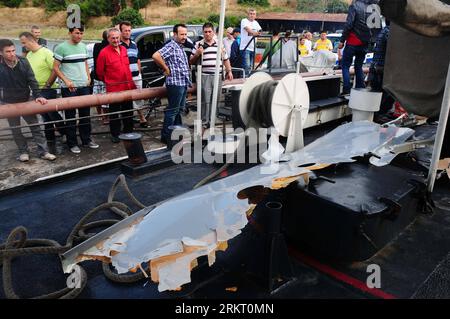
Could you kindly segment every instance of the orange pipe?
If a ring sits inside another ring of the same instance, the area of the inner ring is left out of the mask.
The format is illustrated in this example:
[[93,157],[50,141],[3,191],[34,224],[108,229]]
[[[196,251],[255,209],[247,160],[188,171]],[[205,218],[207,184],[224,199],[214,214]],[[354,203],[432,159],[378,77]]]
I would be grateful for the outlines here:
[[[20,103],[6,104],[0,106],[0,119],[5,118],[9,118],[28,115],[37,114],[80,108],[97,106],[134,100],[143,100],[158,97],[167,97],[167,91],[165,87],[156,87],[154,88],[150,88],[131,90],[119,92],[63,98],[48,100],[48,103],[44,105],[32,101]],[[222,85],[239,84],[245,82],[245,79],[236,79],[232,81],[224,81]],[[312,73],[302,73],[302,77],[308,77],[322,75],[321,73],[310,72]],[[196,87],[195,84],[188,90],[189,93],[196,94]],[[335,71],[336,75],[341,75],[341,70]],[[364,73],[368,72],[368,69],[364,68]],[[279,79],[283,76],[275,77],[275,79]]]
[[[48,100],[48,103],[44,105],[31,101],[21,103],[5,104],[0,106],[0,118],[9,118],[28,115],[45,113],[64,110],[97,106],[134,100],[143,100],[158,97],[167,97],[167,91],[165,87],[156,87],[154,88],[138,89],[119,92],[71,97]],[[188,92],[195,93],[196,89],[195,86],[188,90]]]

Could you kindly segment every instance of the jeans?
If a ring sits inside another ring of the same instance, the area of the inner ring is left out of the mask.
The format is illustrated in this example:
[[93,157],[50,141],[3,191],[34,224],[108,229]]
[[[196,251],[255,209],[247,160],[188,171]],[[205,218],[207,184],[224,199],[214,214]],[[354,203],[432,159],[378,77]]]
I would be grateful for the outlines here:
[[353,57],[355,57],[354,65],[356,81],[356,88],[365,88],[364,79],[364,74],[362,69],[365,57],[368,49],[367,46],[358,46],[346,45],[344,49],[342,60],[342,64],[343,86],[343,92],[349,93],[351,88],[350,79],[350,67],[353,62]]
[[[77,129],[76,121],[70,119],[76,118],[76,111],[78,110],[79,117],[90,117],[90,107],[75,109],[65,110],[67,143],[69,148],[76,146],[78,146],[77,134],[76,127]],[[79,120],[78,128],[81,140],[83,145],[87,145],[91,140],[91,122],[90,118],[85,118]],[[77,96],[90,95],[91,89],[90,87],[78,87],[75,92],[71,92],[66,88],[62,88],[62,97],[72,97]]]
[[[119,114],[109,114],[110,122],[110,132],[113,137],[118,137],[121,132],[121,124],[123,124],[123,133],[129,133],[133,132],[133,112],[127,112]],[[121,102],[123,103],[111,104],[109,106],[109,113],[129,110],[133,109],[133,101]]]
[[[46,122],[59,121],[64,120],[58,112],[54,111],[54,112],[45,113],[41,114],[44,120],[45,128],[45,136],[48,142],[53,142],[56,140],[55,133],[55,127],[57,128],[61,135],[65,135],[65,127],[64,122],[60,122],[53,124],[46,124]],[[57,94],[56,89],[41,89],[41,95],[48,100],[57,98]]]
[[[38,149],[39,155],[42,155],[48,152],[48,148],[47,143],[41,131],[41,125],[37,126],[31,126],[30,129],[33,139],[37,145]],[[26,138],[23,135],[20,128],[12,129],[13,138],[19,150],[19,154],[27,153],[29,152]],[[30,125],[39,123],[36,115],[27,115],[22,117],[26,123]],[[15,127],[21,125],[20,117],[13,118],[7,118],[10,127]]]
[[241,55],[243,56],[243,67],[245,70],[246,77],[248,77],[250,74],[252,70],[254,61],[255,53],[254,51],[249,50],[245,50],[245,52],[241,51]]
[[173,125],[182,125],[181,111],[185,106],[186,97],[187,91],[187,87],[183,86],[167,85],[168,106],[165,110],[163,128],[161,132],[161,140],[167,143],[170,141],[171,135],[171,130],[168,128]]

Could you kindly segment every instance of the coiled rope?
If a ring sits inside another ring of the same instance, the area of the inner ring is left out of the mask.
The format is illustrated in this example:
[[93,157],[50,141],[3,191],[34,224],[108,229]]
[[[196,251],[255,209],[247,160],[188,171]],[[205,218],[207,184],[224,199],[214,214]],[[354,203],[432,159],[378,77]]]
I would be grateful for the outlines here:
[[[0,267],[2,267],[2,278],[5,297],[9,299],[19,299],[20,297],[15,291],[13,287],[12,274],[12,262],[14,258],[39,254],[43,254],[48,255],[53,254],[60,255],[73,248],[75,242],[81,242],[95,235],[91,233],[86,234],[87,230],[100,227],[108,227],[133,214],[132,210],[125,204],[113,200],[119,186],[122,186],[125,192],[132,202],[141,209],[146,207],[131,192],[126,182],[125,176],[121,173],[115,181],[109,193],[107,202],[100,205],[89,211],[75,226],[70,233],[64,246],[53,240],[47,239],[27,239],[28,232],[26,228],[22,226],[16,227],[9,235],[5,243],[0,246]],[[47,294],[34,297],[32,299],[69,299],[77,297],[82,291],[87,283],[87,275],[83,268],[79,266],[80,272],[80,288],[66,288]],[[146,275],[142,272],[123,274],[118,274],[113,271],[108,263],[104,262],[103,269],[105,276],[112,281],[122,283],[132,283],[144,279]],[[108,209],[118,215],[119,219],[111,219],[88,222],[94,215],[101,211]]]

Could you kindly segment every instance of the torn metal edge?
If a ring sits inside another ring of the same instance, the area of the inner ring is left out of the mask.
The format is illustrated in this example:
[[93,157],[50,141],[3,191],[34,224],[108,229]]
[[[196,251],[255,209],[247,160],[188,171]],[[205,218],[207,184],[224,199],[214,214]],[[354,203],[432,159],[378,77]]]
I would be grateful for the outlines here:
[[61,260],[64,273],[70,273],[73,266],[73,262],[77,257],[81,255],[90,248],[99,244],[113,235],[119,231],[128,227],[132,225],[141,218],[145,217],[149,213],[160,204],[157,204],[144,208],[136,213],[121,221],[104,230],[98,234],[92,237],[61,255]]

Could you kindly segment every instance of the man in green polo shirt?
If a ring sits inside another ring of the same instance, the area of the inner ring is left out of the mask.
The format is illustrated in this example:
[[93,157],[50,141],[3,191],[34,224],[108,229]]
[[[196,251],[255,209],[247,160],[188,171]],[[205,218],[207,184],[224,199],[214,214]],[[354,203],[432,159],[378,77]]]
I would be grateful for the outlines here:
[[[56,80],[56,74],[53,70],[54,59],[53,54],[50,50],[38,44],[34,36],[29,32],[22,32],[19,36],[22,46],[26,49],[27,53],[26,57],[29,62],[34,73],[40,89],[41,95],[47,99],[55,99],[57,96],[55,80]],[[60,153],[57,149],[56,144],[55,125],[62,136],[65,134],[65,126],[61,115],[57,112],[50,112],[48,113],[41,114],[45,123],[56,121],[61,121],[54,124],[45,124],[45,134],[51,154]]]
[[[62,97],[71,97],[91,94],[90,87],[90,75],[88,63],[88,52],[85,44],[81,42],[84,34],[84,27],[80,25],[80,28],[69,28],[69,40],[62,43],[57,46],[54,52],[54,70],[62,82],[61,88]],[[80,118],[78,127],[82,144],[82,146],[94,149],[100,147],[91,139],[90,107],[76,109]],[[76,131],[76,121],[69,119],[74,119],[76,115],[76,110],[65,110],[67,143],[71,152],[77,154],[81,152],[78,146],[78,141]]]

